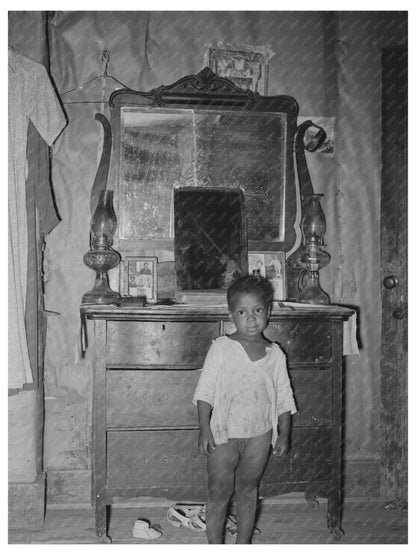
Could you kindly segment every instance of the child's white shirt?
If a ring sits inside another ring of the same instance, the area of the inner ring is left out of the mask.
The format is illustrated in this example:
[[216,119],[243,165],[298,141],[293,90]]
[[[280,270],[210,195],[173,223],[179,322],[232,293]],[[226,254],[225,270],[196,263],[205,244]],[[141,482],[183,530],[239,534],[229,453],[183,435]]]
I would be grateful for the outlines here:
[[213,407],[210,425],[216,444],[226,443],[229,438],[236,437],[246,438],[261,435],[272,427],[272,446],[276,445],[278,416],[284,412],[297,413],[286,365],[286,357],[278,345],[273,343],[266,347],[266,354],[261,360],[251,361],[242,345],[226,336],[222,336],[214,340],[206,356],[203,368],[192,400],[195,405],[199,399],[208,403]]

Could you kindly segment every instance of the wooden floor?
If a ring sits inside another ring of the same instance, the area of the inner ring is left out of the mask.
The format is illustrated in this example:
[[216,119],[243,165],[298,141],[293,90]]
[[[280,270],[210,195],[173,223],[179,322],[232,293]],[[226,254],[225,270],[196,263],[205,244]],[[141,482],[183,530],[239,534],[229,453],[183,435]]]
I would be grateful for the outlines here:
[[[408,544],[407,523],[407,511],[391,506],[380,500],[347,500],[344,504],[343,523],[344,537],[339,541],[335,540],[326,528],[326,501],[320,498],[318,507],[314,508],[307,504],[302,497],[268,499],[262,503],[257,523],[260,533],[253,537],[253,544]],[[167,504],[150,502],[133,507],[117,506],[112,507],[109,531],[113,544],[207,544],[205,532],[195,532],[188,529],[174,527],[166,521]],[[90,544],[99,543],[95,536],[93,510],[88,508],[61,508],[57,506],[50,506],[47,512],[43,529],[39,531],[9,530],[9,544]],[[133,521],[138,518],[146,519],[154,525],[160,525],[163,532],[162,538],[155,540],[139,540],[132,537]],[[225,543],[235,543],[235,537],[227,534]]]

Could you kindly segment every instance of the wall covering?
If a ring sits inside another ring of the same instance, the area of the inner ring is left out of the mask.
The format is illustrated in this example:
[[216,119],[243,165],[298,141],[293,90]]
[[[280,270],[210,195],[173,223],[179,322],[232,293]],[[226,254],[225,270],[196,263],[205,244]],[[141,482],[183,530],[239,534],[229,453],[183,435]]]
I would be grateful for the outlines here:
[[[301,116],[335,118],[335,155],[307,154],[314,190],[325,194],[322,204],[327,220],[326,246],[332,257],[330,265],[321,272],[321,283],[334,302],[358,308],[360,354],[346,358],[346,419],[345,438],[347,495],[378,495],[377,467],[379,438],[379,395],[381,318],[379,229],[380,225],[381,125],[381,50],[384,46],[407,43],[407,21],[405,12],[48,12],[12,12],[9,21],[9,42],[23,54],[43,63],[45,18],[47,22],[50,71],[69,123],[52,150],[52,181],[61,221],[47,237],[44,258],[45,304],[47,314],[47,334],[44,375],[44,468],[48,475],[48,502],[90,502],[92,349],[88,349],[85,358],[81,358],[79,306],[83,293],[93,285],[94,274],[81,261],[89,246],[89,197],[100,156],[102,143],[101,128],[94,118],[98,111],[109,117],[108,97],[119,84],[114,79],[101,77],[105,67],[103,53],[106,49],[111,57],[106,71],[127,87],[145,91],[201,70],[206,64],[206,54],[209,47],[221,44],[237,49],[243,45],[263,47],[270,51],[268,95],[287,94],[297,98]],[[23,463],[16,457],[15,468]]]

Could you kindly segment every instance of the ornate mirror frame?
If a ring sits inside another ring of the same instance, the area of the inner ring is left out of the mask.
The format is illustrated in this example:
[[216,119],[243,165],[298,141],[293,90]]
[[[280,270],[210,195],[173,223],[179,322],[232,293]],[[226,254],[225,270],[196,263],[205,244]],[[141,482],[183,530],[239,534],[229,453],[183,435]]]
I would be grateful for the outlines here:
[[[206,66],[202,71],[195,75],[188,75],[167,86],[162,86],[147,92],[124,89],[114,91],[110,97],[111,123],[113,134],[113,151],[111,160],[109,186],[115,190],[114,202],[119,224],[114,245],[123,256],[152,251],[156,252],[162,250],[174,252],[174,236],[146,238],[124,237],[124,212],[123,183],[124,173],[123,134],[123,114],[130,111],[139,122],[142,112],[144,117],[155,116],[159,114],[191,114],[193,118],[197,118],[205,125],[211,111],[218,115],[219,112],[230,113],[234,120],[234,127],[240,135],[240,127],[245,127],[245,123],[252,121],[257,128],[280,121],[277,133],[280,145],[276,145],[276,155],[279,160],[279,173],[271,183],[269,174],[267,179],[273,194],[274,187],[279,187],[279,191],[283,191],[279,206],[284,221],[276,240],[273,235],[254,240],[248,235],[248,251],[283,251],[287,254],[293,247],[296,240],[295,222],[299,221],[293,157],[293,145],[297,124],[298,102],[288,95],[262,96],[252,91],[239,88],[228,79],[217,76]],[[263,169],[270,172],[270,168],[276,161],[274,153],[268,153],[270,164],[264,164]],[[256,149],[262,142],[257,136],[253,143]],[[242,185],[250,187],[251,181]],[[225,186],[220,182],[213,185]],[[136,143],[140,145],[139,135]],[[251,124],[247,123],[249,129]]]

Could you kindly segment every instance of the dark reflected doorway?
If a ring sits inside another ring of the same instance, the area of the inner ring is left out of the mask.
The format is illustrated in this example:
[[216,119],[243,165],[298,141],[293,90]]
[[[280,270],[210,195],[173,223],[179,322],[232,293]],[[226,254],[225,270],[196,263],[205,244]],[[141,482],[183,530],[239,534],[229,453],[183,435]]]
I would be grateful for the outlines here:
[[241,189],[185,187],[174,190],[175,263],[178,289],[182,290],[205,289],[226,289],[231,281],[239,275],[247,273],[248,266],[246,223],[243,192]]

